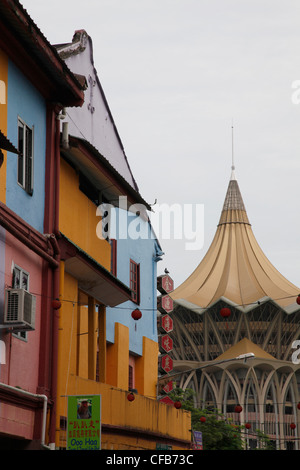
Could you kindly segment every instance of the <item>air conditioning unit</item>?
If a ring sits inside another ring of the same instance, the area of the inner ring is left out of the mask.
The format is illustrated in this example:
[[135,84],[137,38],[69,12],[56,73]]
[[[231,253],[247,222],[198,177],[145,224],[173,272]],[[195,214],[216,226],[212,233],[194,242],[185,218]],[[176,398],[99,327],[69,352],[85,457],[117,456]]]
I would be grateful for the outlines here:
[[30,331],[35,329],[35,319],[36,297],[23,289],[7,289],[5,292],[5,301],[4,320],[4,324],[18,331]]

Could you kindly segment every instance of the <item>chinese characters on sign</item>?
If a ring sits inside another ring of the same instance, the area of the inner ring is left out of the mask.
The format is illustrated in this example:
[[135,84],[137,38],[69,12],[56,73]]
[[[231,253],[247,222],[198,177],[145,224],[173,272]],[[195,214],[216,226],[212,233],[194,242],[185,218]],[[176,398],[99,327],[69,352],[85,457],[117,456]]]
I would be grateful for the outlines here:
[[173,383],[174,382],[170,381],[163,387],[163,391],[166,393],[168,393],[173,390]]
[[[173,349],[173,340],[169,335],[173,330],[173,320],[169,315],[173,310],[173,300],[168,294],[174,290],[174,283],[169,275],[162,275],[157,278],[157,288],[161,295],[157,299],[157,309],[161,314],[158,318],[158,330],[160,334],[159,339],[159,348],[161,354],[159,358],[159,369],[162,374],[169,374],[173,369],[173,361],[169,354]],[[167,395],[161,397],[160,401],[169,405],[174,405],[174,403],[167,394],[173,389],[173,383],[170,381],[167,386],[162,388],[162,392]]]
[[172,338],[168,335],[164,335],[160,337],[160,345],[161,349],[162,349],[167,353],[169,353],[173,348],[173,342]]
[[67,434],[67,450],[100,450],[101,446],[101,395],[88,395],[86,396],[68,396],[68,403]]
[[162,275],[157,278],[157,289],[163,294],[167,294],[174,290],[174,283],[170,276],[166,275]]
[[170,333],[173,329],[173,322],[172,318],[168,315],[167,314],[160,317],[158,323],[158,328],[161,334],[162,333]]
[[166,296],[162,296],[158,297],[157,301],[157,305],[158,309],[161,313],[169,313],[173,311],[173,301],[169,295],[164,295]]
[[159,357],[159,368],[162,369],[163,372],[168,373],[172,371],[173,369],[173,361],[172,359],[168,354]]

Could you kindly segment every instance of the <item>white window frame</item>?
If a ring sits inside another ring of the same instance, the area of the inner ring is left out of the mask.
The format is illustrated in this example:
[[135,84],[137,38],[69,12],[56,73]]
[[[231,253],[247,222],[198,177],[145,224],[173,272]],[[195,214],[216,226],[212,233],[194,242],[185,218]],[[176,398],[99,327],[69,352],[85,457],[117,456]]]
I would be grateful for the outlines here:
[[[34,126],[30,127],[26,123],[23,119],[18,116],[18,149],[20,153],[18,157],[18,174],[17,179],[18,183],[29,195],[33,195],[33,183],[34,161]],[[22,142],[20,142],[20,129],[22,129]],[[28,136],[30,136],[31,142],[27,140],[29,140]]]
[[[28,292],[29,292],[30,274],[25,270],[18,265],[14,263],[13,262],[12,269],[12,288],[23,288]],[[15,269],[17,269],[20,273],[20,280],[22,279],[22,275],[25,274],[27,277],[27,283],[26,288],[22,285],[22,281],[19,281],[21,285],[17,286],[15,284],[14,279],[15,273],[14,275]],[[13,335],[25,341],[27,341],[27,332],[25,331],[19,331],[21,332],[17,332],[13,333]]]

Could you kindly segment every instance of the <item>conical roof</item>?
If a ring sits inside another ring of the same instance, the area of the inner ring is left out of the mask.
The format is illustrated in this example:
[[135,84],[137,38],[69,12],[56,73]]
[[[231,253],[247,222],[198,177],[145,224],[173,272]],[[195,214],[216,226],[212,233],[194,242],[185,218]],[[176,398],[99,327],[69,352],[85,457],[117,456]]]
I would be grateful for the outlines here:
[[253,353],[256,358],[273,359],[275,358],[260,347],[247,338],[244,338],[232,346],[219,356],[216,359],[216,361],[222,360],[233,359],[243,354]]
[[300,308],[296,301],[300,290],[279,273],[266,257],[258,244],[251,228],[235,174],[232,172],[218,226],[213,240],[205,256],[193,273],[176,289],[172,292],[171,296],[176,303],[184,306],[200,314],[213,305],[218,301],[222,300],[245,312],[255,308],[259,302],[271,300],[288,313],[292,313]]

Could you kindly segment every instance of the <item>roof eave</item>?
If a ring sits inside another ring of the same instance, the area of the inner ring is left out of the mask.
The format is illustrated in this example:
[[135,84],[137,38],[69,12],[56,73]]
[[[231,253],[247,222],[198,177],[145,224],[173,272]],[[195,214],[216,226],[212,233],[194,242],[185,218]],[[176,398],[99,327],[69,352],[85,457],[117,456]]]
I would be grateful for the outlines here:
[[72,152],[72,147],[77,149],[98,168],[102,170],[112,182],[112,184],[115,184],[119,191],[123,195],[127,195],[130,203],[133,204],[139,204],[144,206],[146,210],[151,211],[151,207],[144,199],[136,189],[131,186],[126,180],[111,164],[91,143],[84,139],[72,136],[69,136],[69,150],[62,147],[62,153],[69,154],[67,153]]
[[60,102],[62,106],[82,106],[84,99],[84,95],[82,86],[75,76],[60,57],[55,48],[50,44],[26,11],[17,0],[1,0],[0,5],[0,23],[1,29],[0,46],[47,100],[51,100],[56,102]]

